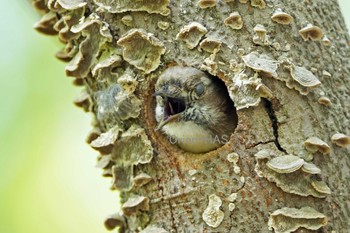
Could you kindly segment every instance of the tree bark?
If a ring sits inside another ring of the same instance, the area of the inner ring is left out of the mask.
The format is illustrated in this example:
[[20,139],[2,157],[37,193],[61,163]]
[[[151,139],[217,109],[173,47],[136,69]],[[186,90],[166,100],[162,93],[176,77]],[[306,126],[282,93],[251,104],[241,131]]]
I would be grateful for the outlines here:
[[[57,35],[66,47],[55,55],[60,59],[68,62],[66,74],[75,78],[75,84],[84,86],[86,90],[74,103],[95,114],[94,128],[87,141],[99,152],[98,164],[113,181],[113,188],[120,191],[123,209],[106,219],[106,227],[112,229],[117,226],[121,232],[296,232],[350,232],[350,160],[348,143],[350,131],[350,102],[349,37],[336,0],[302,1],[253,0],[171,1],[167,0],[139,1],[73,0],[33,0],[33,5],[43,13],[43,17],[34,27],[41,32]],[[159,75],[168,67],[175,65],[191,66],[209,73],[224,81],[237,108],[238,124],[228,143],[219,149],[203,154],[194,154],[183,151],[173,144],[160,132],[156,131],[154,85]],[[279,10],[287,13],[278,18]]]

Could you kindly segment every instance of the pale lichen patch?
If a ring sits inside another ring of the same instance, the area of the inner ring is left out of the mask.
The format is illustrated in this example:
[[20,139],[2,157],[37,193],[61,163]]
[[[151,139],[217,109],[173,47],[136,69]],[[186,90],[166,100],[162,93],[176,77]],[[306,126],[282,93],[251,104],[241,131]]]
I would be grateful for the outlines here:
[[110,171],[112,178],[112,184],[111,188],[112,190],[117,189],[123,191],[129,191],[133,188],[133,184],[134,185],[132,181],[134,172],[134,168],[128,164],[124,165],[125,164],[120,164],[114,159],[112,154],[111,161],[113,161],[115,165],[112,166]]
[[100,134],[102,133],[100,128],[98,127],[93,127],[88,134],[85,140],[87,144],[88,143],[89,144],[94,140],[99,137]]
[[323,181],[313,180],[312,183],[311,182],[313,188],[320,193],[323,193],[328,195],[331,194],[331,191],[327,184]]
[[220,40],[213,39],[207,38],[202,41],[201,41],[200,45],[200,49],[202,49],[207,52],[212,53],[216,53],[220,50],[222,43]]
[[292,155],[286,155],[282,156],[279,156],[272,159],[268,161],[266,165],[271,169],[276,172],[281,173],[291,173],[301,168],[304,164],[304,160],[296,156]]
[[265,0],[251,0],[251,5],[254,7],[258,7],[260,9],[264,9],[266,6]]
[[170,24],[169,22],[163,21],[158,21],[157,24],[158,27],[163,30],[167,30],[169,28]]
[[233,212],[232,211],[235,209],[236,205],[233,203],[229,203],[229,206],[228,204],[229,211]]
[[122,133],[119,140],[116,141],[115,145],[111,154],[111,160],[116,163],[112,170],[113,178],[113,187],[122,190],[130,190],[134,184],[133,180],[134,178],[134,167],[140,164],[145,164],[150,163],[153,157],[153,149],[151,143],[148,138],[146,134],[144,129],[136,125],[132,125],[126,132]]
[[[259,152],[255,155],[257,162],[255,169],[259,177],[264,177],[269,181],[274,183],[285,192],[295,194],[302,196],[313,196],[319,198],[325,198],[328,194],[320,191],[314,188],[312,184],[315,180],[313,176],[315,173],[319,173],[317,167],[311,165],[304,168],[305,162],[301,159],[302,162],[298,163],[299,159],[294,158],[292,162],[289,161],[289,163],[280,165],[278,162],[279,158],[286,155],[281,155],[277,156],[270,153],[272,152],[265,150]],[[267,164],[270,160],[275,164],[272,169]],[[303,166],[299,167],[300,163]],[[291,166],[294,169],[290,169]],[[294,160],[298,162],[293,162]],[[288,171],[289,173],[284,172]]]
[[65,47],[66,48],[63,48],[55,54],[55,57],[62,61],[67,62],[71,61],[71,59],[75,56],[78,51],[78,46],[73,43],[72,41],[68,41]]
[[[203,63],[200,68],[202,69],[200,70],[204,70],[211,74],[215,76],[216,74],[217,76],[218,65],[214,60],[213,56],[206,58]],[[214,53],[213,55],[215,55]]]
[[244,176],[242,176],[240,177],[240,181],[243,185],[244,184],[246,180]]
[[115,159],[122,158],[128,158],[128,161],[134,165],[143,164],[147,164],[152,160],[153,156],[153,151],[151,143],[148,138],[146,134],[144,129],[136,125],[132,125],[127,131],[122,134],[120,140],[117,141],[117,145],[114,149],[114,154]]
[[48,0],[46,3],[47,8],[51,11],[54,12],[59,12],[63,11],[63,9],[60,4],[59,4],[57,0]]
[[313,24],[308,24],[308,25],[300,30],[299,29],[299,34],[301,35],[304,40],[304,41],[313,40],[311,41],[316,41],[321,40],[324,34],[322,30],[322,29],[317,26],[311,25]]
[[239,160],[239,155],[236,153],[234,152],[227,155],[227,160],[232,163],[233,163],[233,169],[235,174],[239,174],[241,171],[240,167],[237,164]]
[[121,132],[121,129],[118,127],[120,126],[115,126],[106,132],[99,135],[99,137],[98,137],[90,143],[91,147],[101,152],[102,153],[110,153],[112,150],[114,144],[118,138]]
[[209,196],[209,202],[207,207],[204,211],[202,215],[202,217],[204,221],[207,225],[211,227],[216,228],[220,225],[224,218],[224,212],[220,210],[220,208],[222,204],[222,200],[217,195],[213,194]]
[[103,59],[96,64],[93,68],[91,72],[93,76],[97,77],[101,77],[101,70],[108,68],[113,68],[121,65],[122,64],[122,60],[121,56],[114,54],[113,54]]
[[237,199],[238,194],[237,193],[234,193],[230,194],[227,198],[228,201],[233,202]]
[[318,99],[318,103],[323,105],[326,106],[331,106],[332,104],[331,100],[327,97],[323,96]]
[[230,70],[234,72],[235,73],[240,72],[238,71],[243,69],[240,69],[239,65],[236,59],[231,59],[229,62],[229,66]]
[[135,77],[131,75],[126,73],[127,74],[125,74],[118,78],[118,83],[127,93],[132,94],[134,93],[137,87],[139,82],[135,79]]
[[123,230],[126,226],[126,221],[124,215],[120,213],[116,213],[107,217],[104,222],[105,227],[109,230],[112,230],[116,228],[117,227],[119,227],[120,230]]
[[256,52],[252,52],[242,57],[243,60],[246,66],[247,66],[258,72],[263,72],[273,77],[277,77],[277,74],[278,62],[272,59],[266,55],[260,54]]
[[100,155],[98,159],[97,164],[94,166],[97,168],[104,169],[108,167],[111,163],[111,155]]
[[245,53],[245,49],[241,47],[239,49],[238,47],[236,54],[240,57],[242,57]]
[[85,39],[80,43],[78,52],[75,56],[66,67],[66,75],[78,78],[86,78],[90,70],[92,65],[96,62],[96,58],[100,51],[102,46],[107,42],[112,42],[112,36],[110,32],[109,27],[106,23],[100,20],[99,16],[93,13],[88,17],[83,19],[79,24],[72,26],[71,31],[76,34],[81,33],[82,36],[85,36]]
[[321,83],[317,77],[310,71],[308,70],[304,67],[296,66],[292,66],[290,71],[291,73],[292,78],[297,82],[304,87],[311,88],[317,87],[317,86],[321,85]]
[[124,16],[123,16],[121,20],[124,25],[131,27],[133,24],[134,19],[133,18],[131,15],[126,15]]
[[214,7],[216,6],[217,2],[217,0],[199,0],[198,2],[198,6],[203,9]]
[[234,101],[236,109],[238,110],[249,107],[258,105],[260,101],[260,97],[256,91],[255,90],[257,85],[258,79],[254,77],[248,78],[247,74],[242,73],[238,73],[233,79],[233,84],[229,86],[229,94],[232,100]]
[[340,133],[338,133],[334,134],[331,138],[331,141],[338,146],[341,147],[345,148],[346,147],[350,145],[350,137],[344,134]]
[[271,17],[271,19],[275,22],[279,24],[286,25],[288,25],[292,23],[293,21],[293,17],[291,15],[280,10],[276,11],[275,11]]
[[261,99],[261,94],[263,94],[260,90],[259,92],[260,87],[259,86],[263,85],[260,78],[257,77],[257,75],[248,78],[248,76],[242,72],[240,72],[233,77],[233,82],[229,87],[229,94],[232,100],[234,101],[236,109],[238,110],[249,107],[256,106],[260,103]]
[[121,85],[117,83],[113,85],[108,89],[99,91],[95,93],[95,97],[99,102],[100,104],[97,108],[97,118],[101,121],[109,121],[110,119],[114,119],[120,121],[127,120],[131,118],[135,118],[139,116],[141,108],[141,103],[140,99],[136,97],[136,95],[130,93],[126,90],[123,89]]
[[[312,73],[314,72],[318,72],[318,70],[314,68],[310,68],[311,71],[302,66],[297,66],[292,62],[288,59],[285,58],[279,59],[280,65],[282,69],[279,70],[281,73],[275,78],[284,82],[285,82],[287,87],[291,89],[295,89],[297,91],[302,95],[306,95],[313,89],[321,85],[321,83],[317,77]],[[324,93],[320,94],[324,96]],[[286,72],[289,71],[289,74]]]
[[254,30],[254,31],[257,35],[258,36],[263,40],[264,40],[267,34],[267,31],[264,25],[260,24],[256,24],[253,30]]
[[328,221],[326,216],[323,214],[310,207],[303,207],[299,209],[293,208],[284,207],[275,211],[271,214],[269,219],[268,224],[271,229],[273,228],[276,233],[288,233],[296,231],[299,228],[305,228],[311,230],[316,230],[322,227],[326,226]]
[[85,10],[84,7],[71,11],[69,11],[64,15],[60,18],[54,26],[54,29],[59,32],[58,33],[59,40],[65,43],[70,43],[75,46],[76,47],[78,47],[75,43],[73,44],[73,39],[77,39],[80,36],[79,33],[75,33],[71,31],[71,28],[75,25],[79,24],[82,22],[80,21],[84,19],[84,14]]
[[322,72],[322,76],[326,78],[331,78],[332,76],[327,70],[323,70]]
[[[258,45],[265,46],[270,46],[271,44],[269,40],[269,36],[267,34],[267,30],[264,25],[260,24],[257,24],[254,28],[255,35],[253,37],[253,42]],[[275,46],[276,48],[276,45]],[[278,49],[278,46],[277,47]]]
[[122,210],[125,215],[130,216],[130,215],[138,212],[139,211],[148,211],[149,209],[149,198],[142,196],[135,196],[137,197],[132,197],[127,200],[122,206]]
[[229,153],[227,156],[227,160],[232,163],[236,164],[239,160],[239,155],[237,153],[233,152],[234,153]]
[[207,33],[207,29],[201,24],[197,22],[191,22],[191,23],[183,27],[180,31],[176,36],[176,39],[179,40],[184,41],[189,49],[192,49],[196,47],[200,41],[203,36]]
[[305,162],[302,167],[302,171],[307,172],[305,173],[316,174],[321,174],[321,169],[319,168],[314,164],[309,162]]
[[321,138],[315,137],[309,137],[304,143],[305,148],[309,151],[313,153],[317,152],[318,151],[322,153],[323,154],[329,154],[330,152],[330,148],[327,143],[320,139]]
[[34,28],[39,32],[49,35],[55,35],[58,33],[55,29],[54,26],[58,20],[56,14],[53,12],[49,12],[42,16],[42,17],[36,24],[35,22]]
[[154,225],[150,225],[148,226],[144,229],[141,231],[139,232],[142,233],[170,233],[164,229],[160,227],[158,227]]
[[33,7],[40,12],[46,12],[47,10],[47,6],[45,1],[41,0],[33,0],[32,3]]
[[198,171],[194,169],[192,169],[188,171],[188,174],[191,176],[193,176],[198,173]]
[[137,68],[145,72],[145,73],[149,73],[157,69],[160,63],[160,58],[163,53],[164,55],[165,49],[163,43],[156,38],[151,34],[146,32],[142,29],[131,29],[118,40],[116,43],[124,48],[123,53],[123,58],[128,62]]
[[152,181],[152,177],[149,175],[145,173],[142,173],[138,175],[133,178],[133,182],[134,186],[139,187],[140,187],[147,184],[151,181]]
[[272,99],[274,95],[273,94],[271,90],[265,85],[261,83],[262,84],[259,84],[256,88],[256,89],[259,93],[260,97],[266,98],[268,99]]
[[170,14],[170,10],[166,7],[168,6],[170,1],[168,0],[139,0],[135,1],[123,0],[117,0],[113,1],[107,0],[94,0],[95,4],[99,6],[100,8],[110,12],[113,13],[119,13],[131,11],[145,11],[149,13],[155,13],[160,14],[165,16]]
[[241,15],[240,16],[239,12],[236,11],[232,13],[224,20],[224,24],[232,28],[233,29],[238,30],[242,28],[243,26],[243,21]]
[[322,39],[322,44],[325,46],[329,46],[331,44],[331,40],[325,35]]
[[86,0],[57,0],[57,1],[60,5],[63,8],[67,10],[73,10],[86,6],[87,3]]
[[105,22],[101,20],[101,19],[97,14],[93,13],[86,18],[84,16],[79,23],[73,26],[72,25],[71,31],[74,33],[83,33],[88,30],[89,30],[89,27],[95,24],[97,24],[99,27],[99,31],[100,35],[108,39],[106,40],[109,42],[113,41],[112,40],[112,36],[111,33],[109,29],[109,25]]
[[92,105],[93,105],[91,97],[89,93],[85,90],[83,90],[78,97],[74,100],[74,104],[79,107],[83,108],[85,112],[87,112],[91,111]]
[[271,158],[271,156],[270,151],[266,150],[260,150],[253,156],[257,157],[255,158],[259,160],[262,159],[267,159]]

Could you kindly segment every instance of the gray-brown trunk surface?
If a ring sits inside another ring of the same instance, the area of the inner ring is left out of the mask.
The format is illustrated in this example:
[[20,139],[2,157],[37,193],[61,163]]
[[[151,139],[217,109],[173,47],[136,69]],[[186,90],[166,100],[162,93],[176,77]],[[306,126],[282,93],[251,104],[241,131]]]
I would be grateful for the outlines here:
[[[335,144],[331,139],[335,133],[350,134],[350,106],[349,37],[337,1],[333,0],[280,1],[276,0],[227,1],[147,0],[138,1],[76,0],[72,1],[56,0],[51,1],[33,0],[34,4],[44,15],[42,20],[35,25],[38,30],[48,34],[57,34],[66,47],[58,53],[57,57],[68,62],[67,75],[75,77],[75,84],[85,86],[86,91],[76,100],[76,104],[95,114],[94,129],[88,140],[94,148],[101,152],[98,165],[113,179],[113,187],[121,192],[123,206],[119,214],[112,215],[106,222],[108,228],[119,226],[121,231],[130,232],[232,232],[289,232],[297,230],[317,230],[321,232],[350,232],[350,149]],[[156,130],[154,85],[159,75],[168,67],[175,65],[191,66],[224,80],[237,109],[238,125],[227,144],[219,149],[203,154],[193,154],[183,151],[169,142],[166,136]],[[294,18],[287,26],[270,18],[279,9]],[[241,24],[232,12],[238,12],[243,22],[241,29],[233,29]],[[322,145],[304,143],[318,137]],[[276,158],[288,155],[293,161],[280,161]],[[266,34],[255,27],[258,23],[264,26]],[[298,32],[309,25],[310,31]],[[346,143],[346,136],[340,143]],[[312,166],[308,171],[306,163]]]

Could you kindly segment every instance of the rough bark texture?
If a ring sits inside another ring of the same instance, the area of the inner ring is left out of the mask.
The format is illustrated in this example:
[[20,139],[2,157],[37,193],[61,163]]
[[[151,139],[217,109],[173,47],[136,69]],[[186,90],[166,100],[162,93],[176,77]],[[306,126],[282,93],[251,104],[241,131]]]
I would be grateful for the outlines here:
[[[92,146],[100,152],[99,164],[105,171],[105,176],[113,176],[113,188],[120,190],[123,204],[121,212],[112,216],[105,222],[108,228],[119,226],[120,231],[131,232],[245,232],[290,232],[299,229],[317,230],[321,232],[350,232],[350,163],[349,148],[338,147],[330,138],[336,133],[350,134],[350,104],[349,39],[337,2],[333,0],[301,1],[233,1],[211,1],[159,0],[155,1],[57,0],[34,0],[34,5],[46,15],[35,25],[39,31],[49,34],[56,34],[67,47],[58,53],[57,57],[68,62],[67,75],[75,77],[77,85],[83,85],[87,90],[76,100],[76,104],[95,114],[94,129],[88,139]],[[186,153],[170,143],[164,135],[154,131],[156,124],[154,114],[155,100],[153,96],[155,82],[160,73],[174,64],[196,67],[222,79],[226,84],[238,110],[238,125],[228,144],[214,151],[204,154]],[[270,18],[278,8],[295,19],[288,25],[276,22]],[[311,137],[322,139],[323,146],[304,144]],[[317,26],[304,34],[298,32],[309,24]],[[257,29],[256,24],[262,24],[267,31]]]

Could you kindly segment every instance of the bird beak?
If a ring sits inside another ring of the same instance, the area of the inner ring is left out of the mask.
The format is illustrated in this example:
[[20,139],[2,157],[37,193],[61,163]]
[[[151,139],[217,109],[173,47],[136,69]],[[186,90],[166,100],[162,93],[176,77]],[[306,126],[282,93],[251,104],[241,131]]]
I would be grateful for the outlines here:
[[167,87],[160,90],[159,90],[154,93],[153,96],[159,96],[163,97],[164,103],[164,118],[159,122],[157,128],[156,126],[155,131],[157,131],[161,129],[167,124],[172,122],[179,121],[181,117],[181,113],[185,110],[186,106],[184,99],[179,97],[178,92],[179,88]]
[[181,113],[180,113],[173,115],[169,116],[166,120],[163,120],[160,122],[159,123],[155,129],[155,131],[157,131],[164,127],[167,124],[171,122],[174,122],[179,120]]

